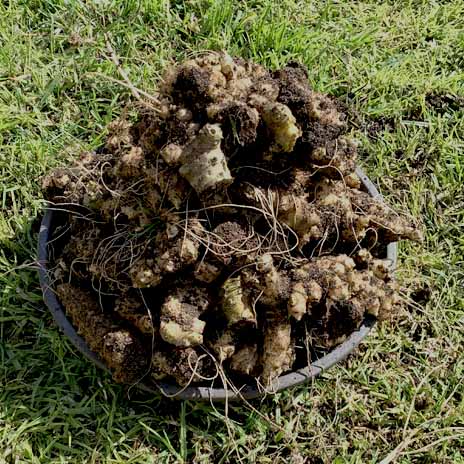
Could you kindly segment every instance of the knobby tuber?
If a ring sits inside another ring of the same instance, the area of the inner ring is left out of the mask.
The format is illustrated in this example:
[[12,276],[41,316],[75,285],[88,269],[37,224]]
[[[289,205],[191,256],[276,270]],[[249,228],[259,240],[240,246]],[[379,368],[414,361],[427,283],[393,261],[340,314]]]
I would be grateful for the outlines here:
[[284,372],[290,369],[294,360],[294,349],[291,338],[291,323],[283,318],[282,320],[271,320],[268,325],[264,330],[264,336],[262,360],[263,367],[261,377],[265,385],[268,385],[271,381],[279,376]]
[[169,294],[160,309],[160,335],[166,342],[179,347],[187,347],[203,344],[203,333],[205,326],[205,322],[198,317],[208,308],[209,304],[208,295],[200,288],[194,288],[190,290],[183,288],[178,288],[175,294]]
[[222,288],[223,292],[222,303],[222,311],[229,325],[232,325],[241,321],[254,321],[255,317],[248,296],[242,286],[241,277],[231,277],[225,281]]
[[43,179],[44,195],[60,213],[64,228],[58,228],[54,237],[53,272],[57,294],[74,326],[113,373],[115,379],[122,383],[172,381],[180,385],[223,385],[222,369],[238,386],[255,381],[267,388],[281,374],[304,366],[310,357],[343,341],[368,315],[381,320],[390,318],[399,306],[398,288],[383,250],[388,243],[403,239],[420,240],[420,233],[412,221],[365,192],[355,171],[358,143],[348,136],[347,118],[339,101],[310,89],[306,68],[295,63],[272,72],[259,65],[221,53],[209,53],[166,70],[157,97],[131,122],[122,117],[109,124],[105,145],[97,153],[85,152],[70,166],[54,170]]
[[142,340],[135,331],[124,328],[108,315],[102,312],[97,300],[93,295],[70,284],[63,283],[57,286],[56,291],[78,333],[86,340],[90,348],[101,356],[106,365],[112,370],[115,380],[125,383],[135,383],[145,372],[149,364],[149,354]]
[[197,136],[183,149],[179,160],[181,164],[178,172],[185,177],[198,194],[213,188],[217,189],[229,185],[232,181],[232,177],[229,170],[225,156],[221,149],[222,131],[220,125],[216,124],[206,124],[199,132]]

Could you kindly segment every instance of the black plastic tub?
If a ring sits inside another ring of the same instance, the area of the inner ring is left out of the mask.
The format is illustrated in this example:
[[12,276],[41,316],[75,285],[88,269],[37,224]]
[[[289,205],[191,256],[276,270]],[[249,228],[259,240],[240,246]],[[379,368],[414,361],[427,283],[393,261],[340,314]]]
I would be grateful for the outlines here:
[[[260,390],[255,386],[245,386],[240,388],[239,392],[223,388],[195,387],[182,388],[174,384],[159,382],[155,388],[142,382],[138,383],[137,387],[145,391],[156,393],[160,391],[166,395],[179,399],[191,399],[217,401],[247,399],[260,397],[271,391],[276,392],[305,383],[330,367],[346,358],[360,343],[368,334],[375,323],[375,318],[370,317],[365,319],[359,329],[355,331],[342,343],[324,356],[313,362],[309,366],[284,375],[278,378],[269,389],[267,393]],[[67,318],[64,310],[51,286],[48,273],[48,259],[49,255],[48,244],[52,237],[55,225],[54,220],[55,215],[52,210],[46,210],[41,225],[38,242],[38,255],[40,284],[43,292],[44,300],[58,326],[78,350],[99,367],[107,371],[109,371],[97,354],[91,351],[84,339],[78,335],[75,329]],[[374,197],[381,198],[380,194],[372,183],[358,167],[357,173],[367,191]],[[392,269],[396,268],[397,254],[397,243],[388,244],[386,258],[390,260]]]

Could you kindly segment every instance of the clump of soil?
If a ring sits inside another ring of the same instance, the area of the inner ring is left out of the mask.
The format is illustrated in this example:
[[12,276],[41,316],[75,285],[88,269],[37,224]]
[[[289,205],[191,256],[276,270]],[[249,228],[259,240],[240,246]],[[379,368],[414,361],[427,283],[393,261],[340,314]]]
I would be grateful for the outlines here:
[[397,288],[383,254],[386,243],[403,239],[419,240],[420,235],[415,225],[363,191],[355,171],[357,144],[347,136],[346,116],[337,100],[310,89],[305,68],[293,63],[274,73],[256,64],[218,53],[191,60],[166,71],[157,105],[142,110],[135,122],[119,118],[109,126],[107,141],[99,153],[85,153],[71,166],[55,170],[42,180],[45,197],[61,209],[66,229],[56,237],[54,277],[56,291],[75,327],[113,372],[115,380],[125,383],[164,379],[183,384],[221,385],[223,371],[239,385],[256,381],[265,386],[283,373],[302,366],[322,348],[328,349],[343,341],[368,315],[387,320],[399,304]]

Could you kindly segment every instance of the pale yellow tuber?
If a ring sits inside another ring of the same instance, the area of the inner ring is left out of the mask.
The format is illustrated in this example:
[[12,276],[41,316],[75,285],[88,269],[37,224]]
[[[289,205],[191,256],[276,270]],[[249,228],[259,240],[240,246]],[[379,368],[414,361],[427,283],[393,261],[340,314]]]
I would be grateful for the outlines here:
[[187,293],[187,289],[179,289],[176,294],[168,296],[161,307],[160,316],[160,335],[166,342],[179,347],[186,347],[198,345],[203,343],[203,333],[206,323],[198,318],[207,308],[209,303],[207,295],[199,287]]
[[291,324],[287,321],[283,319],[279,320],[270,321],[268,325],[265,329],[262,359],[262,371],[261,378],[265,386],[267,386],[283,373],[291,368],[294,360],[294,353],[291,335]]
[[245,321],[249,321],[254,322],[256,318],[249,300],[249,298],[242,286],[241,279],[240,277],[231,277],[225,281],[222,287],[222,310],[227,319],[229,325],[232,325],[238,322]]
[[292,288],[288,302],[288,311],[289,315],[294,317],[297,321],[301,320],[306,311],[308,296],[305,286],[302,282],[297,282]]
[[221,188],[230,184],[233,180],[228,167],[227,162],[220,146],[222,138],[222,131],[220,125],[216,124],[206,124],[200,131],[194,140],[184,147],[180,160],[181,165],[179,172],[199,194],[207,190]]
[[270,102],[263,107],[261,115],[267,127],[273,141],[271,147],[271,151],[276,152],[291,152],[293,149],[297,140],[301,135],[301,131],[297,124],[294,116],[288,107],[282,103],[274,102]]

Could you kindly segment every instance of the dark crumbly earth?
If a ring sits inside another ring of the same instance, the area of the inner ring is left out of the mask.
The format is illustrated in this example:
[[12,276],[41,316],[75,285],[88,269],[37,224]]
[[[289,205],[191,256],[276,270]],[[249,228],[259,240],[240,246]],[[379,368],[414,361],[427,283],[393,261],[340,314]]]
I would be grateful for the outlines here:
[[328,349],[342,342],[368,314],[381,320],[389,318],[399,303],[397,287],[383,253],[386,244],[402,239],[420,240],[420,234],[413,224],[364,192],[355,171],[357,146],[346,134],[348,129],[342,106],[336,100],[310,89],[305,68],[293,62],[275,73],[253,63],[218,53],[194,59],[167,71],[155,103],[143,105],[135,122],[119,118],[110,125],[106,144],[99,153],[83,153],[73,165],[53,171],[43,179],[44,196],[60,210],[65,227],[55,239],[53,279],[58,297],[77,330],[112,371],[116,382],[131,383],[164,380],[189,385],[223,386],[224,373],[238,385],[255,382],[266,388],[281,374],[302,366],[321,349]]

